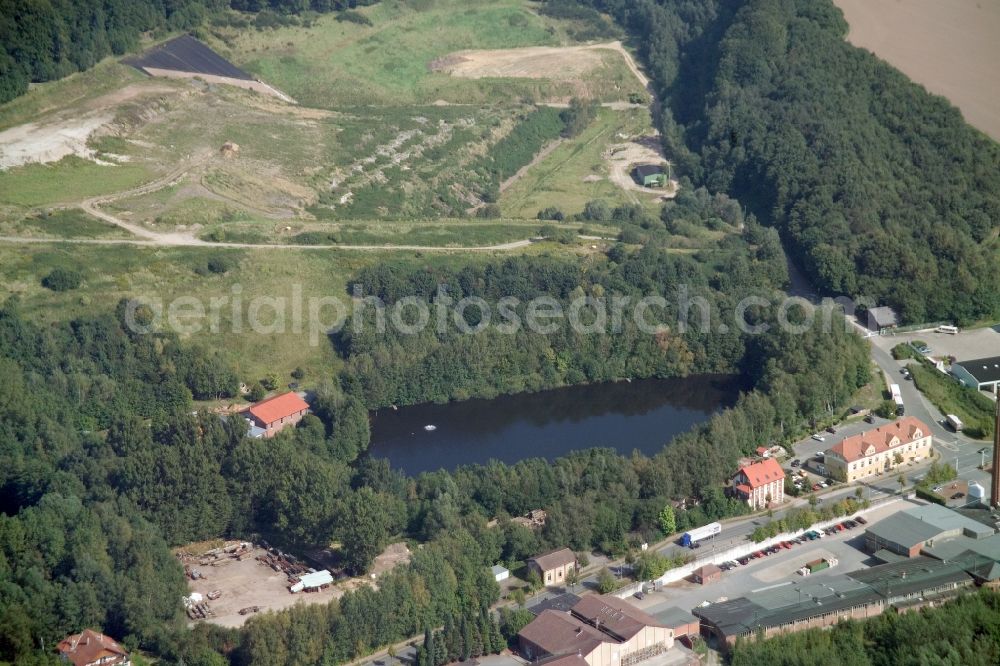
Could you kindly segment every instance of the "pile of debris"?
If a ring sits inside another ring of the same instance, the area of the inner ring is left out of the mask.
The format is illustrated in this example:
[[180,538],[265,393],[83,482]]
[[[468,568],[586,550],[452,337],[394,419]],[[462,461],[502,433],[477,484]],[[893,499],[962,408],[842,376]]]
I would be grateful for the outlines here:
[[257,561],[264,565],[269,567],[275,571],[283,573],[291,578],[310,572],[311,569],[293,556],[285,554],[275,548],[268,548],[265,553],[256,557]]
[[[215,615],[214,611],[212,610],[202,594],[195,592],[183,599],[186,612],[189,618],[193,620],[201,620],[206,619]],[[216,591],[208,595],[209,599],[218,599],[221,595],[221,591]]]

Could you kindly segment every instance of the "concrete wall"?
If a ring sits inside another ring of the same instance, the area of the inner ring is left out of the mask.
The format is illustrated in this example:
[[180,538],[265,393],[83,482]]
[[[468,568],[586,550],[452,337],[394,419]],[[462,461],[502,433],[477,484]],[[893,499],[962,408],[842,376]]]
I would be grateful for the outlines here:
[[[817,523],[807,529],[781,534],[759,543],[748,542],[735,546],[729,550],[712,553],[693,562],[668,571],[653,583],[666,584],[680,580],[689,576],[697,569],[709,563],[717,564],[742,557],[784,541],[796,538],[809,530],[820,530],[839,523],[853,516],[863,515],[877,508],[899,501],[897,497],[873,505],[867,509],[861,510],[848,516]],[[630,591],[621,590],[615,594],[622,599],[640,588],[637,583]]]

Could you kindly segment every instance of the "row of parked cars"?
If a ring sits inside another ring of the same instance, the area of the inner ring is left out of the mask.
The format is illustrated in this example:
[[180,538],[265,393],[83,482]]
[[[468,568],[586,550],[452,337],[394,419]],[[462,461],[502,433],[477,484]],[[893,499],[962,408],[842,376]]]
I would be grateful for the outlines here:
[[811,530],[794,539],[780,542],[769,547],[752,553],[732,561],[725,562],[719,565],[720,569],[727,571],[742,565],[746,565],[753,560],[761,558],[791,548],[795,545],[822,538],[825,535],[829,536],[841,531],[854,529],[860,525],[867,525],[867,520],[859,516],[826,528],[822,532]]

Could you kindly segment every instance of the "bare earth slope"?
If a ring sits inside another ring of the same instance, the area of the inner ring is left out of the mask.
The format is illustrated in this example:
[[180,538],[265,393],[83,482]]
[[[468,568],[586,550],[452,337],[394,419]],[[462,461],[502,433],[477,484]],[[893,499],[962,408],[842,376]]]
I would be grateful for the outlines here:
[[833,0],[842,11],[850,26],[848,39],[852,44],[870,50],[934,93],[945,96],[960,109],[967,122],[1000,141],[1000,0]]

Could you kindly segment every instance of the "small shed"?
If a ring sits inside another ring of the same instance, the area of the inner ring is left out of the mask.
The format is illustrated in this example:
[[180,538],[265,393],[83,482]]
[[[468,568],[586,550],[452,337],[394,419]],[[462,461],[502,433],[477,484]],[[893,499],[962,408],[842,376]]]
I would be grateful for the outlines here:
[[693,574],[694,581],[703,585],[713,583],[721,578],[721,569],[714,564],[707,564],[695,570]]
[[636,166],[634,170],[636,181],[640,184],[646,187],[662,187],[666,185],[666,176],[661,165],[645,164]]
[[500,565],[496,565],[490,568],[496,582],[500,582],[509,578],[510,573],[508,569]]
[[885,306],[871,308],[867,311],[868,317],[868,325],[871,330],[881,332],[893,329],[898,326],[898,315],[892,307]]
[[289,591],[293,593],[304,591],[313,591],[325,588],[333,583],[333,578],[331,573],[327,570],[323,570],[305,574],[301,576],[298,582],[289,587]]

